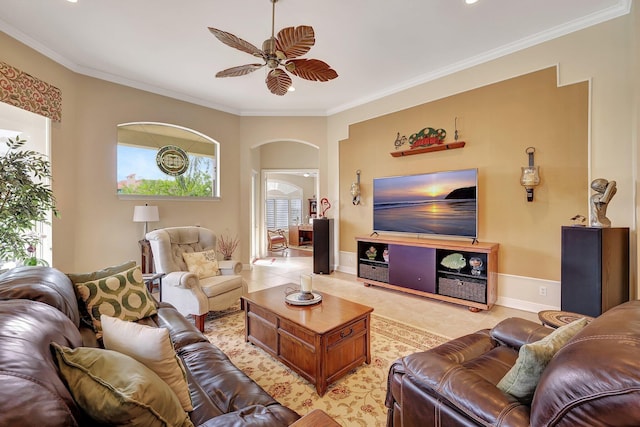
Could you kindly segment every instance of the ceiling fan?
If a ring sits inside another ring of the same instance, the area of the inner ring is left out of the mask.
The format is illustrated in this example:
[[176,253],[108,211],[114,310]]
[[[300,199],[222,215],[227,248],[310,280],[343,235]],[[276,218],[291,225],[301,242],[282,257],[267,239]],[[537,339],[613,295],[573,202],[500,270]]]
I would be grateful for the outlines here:
[[278,0],[270,0],[272,4],[272,28],[271,37],[264,41],[261,49],[246,41],[230,33],[209,26],[209,30],[219,40],[229,46],[263,59],[264,63],[247,64],[226,69],[218,72],[215,77],[233,77],[246,75],[265,66],[269,68],[265,82],[271,93],[282,96],[287,93],[293,82],[287,72],[307,80],[324,82],[334,79],[338,76],[337,72],[324,62],[316,59],[301,59],[297,58],[308,52],[315,43],[315,35],[312,26],[285,27],[274,38],[275,4]]

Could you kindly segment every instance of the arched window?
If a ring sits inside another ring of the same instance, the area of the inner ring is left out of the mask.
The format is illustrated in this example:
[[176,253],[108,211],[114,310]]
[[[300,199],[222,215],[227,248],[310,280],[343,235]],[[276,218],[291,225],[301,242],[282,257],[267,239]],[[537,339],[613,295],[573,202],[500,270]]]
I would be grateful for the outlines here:
[[196,131],[171,124],[147,122],[137,122],[118,125],[117,174],[117,194],[123,198],[149,199],[168,198],[216,198],[220,197],[219,168],[219,144],[214,140]]

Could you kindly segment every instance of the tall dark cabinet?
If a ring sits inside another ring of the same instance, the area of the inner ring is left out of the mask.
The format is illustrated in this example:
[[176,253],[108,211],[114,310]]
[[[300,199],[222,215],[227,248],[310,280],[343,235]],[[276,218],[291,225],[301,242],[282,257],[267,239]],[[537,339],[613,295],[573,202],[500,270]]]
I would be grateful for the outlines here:
[[562,227],[561,296],[561,310],[573,312],[595,317],[615,306],[629,300],[629,228],[569,227]]
[[316,274],[330,274],[333,268],[334,263],[333,250],[333,219],[322,218],[313,220],[313,272]]

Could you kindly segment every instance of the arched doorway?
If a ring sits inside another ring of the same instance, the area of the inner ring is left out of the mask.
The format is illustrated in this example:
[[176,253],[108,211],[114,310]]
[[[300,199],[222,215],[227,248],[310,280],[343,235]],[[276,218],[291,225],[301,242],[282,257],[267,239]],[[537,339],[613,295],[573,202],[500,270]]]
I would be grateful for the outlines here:
[[[253,147],[251,151],[253,170],[261,172],[257,175],[261,182],[256,186],[259,190],[253,196],[252,222],[255,226],[251,238],[256,252],[250,257],[254,260],[267,255],[267,183],[270,179],[279,184],[271,191],[280,191],[283,198],[285,193],[300,202],[287,202],[288,212],[286,216],[287,228],[295,223],[300,224],[306,220],[307,224],[312,214],[309,210],[309,199],[313,199],[319,193],[318,152],[318,147],[308,143],[299,141],[269,141]],[[280,202],[283,207],[285,202]],[[299,187],[299,191],[294,188]]]

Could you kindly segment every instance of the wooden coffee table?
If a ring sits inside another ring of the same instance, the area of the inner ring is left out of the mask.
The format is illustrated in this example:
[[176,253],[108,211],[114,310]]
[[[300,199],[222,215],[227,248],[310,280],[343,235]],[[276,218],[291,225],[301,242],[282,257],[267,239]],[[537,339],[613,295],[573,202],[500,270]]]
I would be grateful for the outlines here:
[[370,345],[370,314],[373,308],[336,297],[325,293],[314,291],[324,297],[320,303],[309,306],[294,306],[285,302],[286,291],[297,288],[293,283],[246,294],[242,299],[245,311],[245,336],[246,340],[261,348],[316,386],[317,393],[321,396],[325,393],[329,385],[363,363],[369,364],[371,360]]

